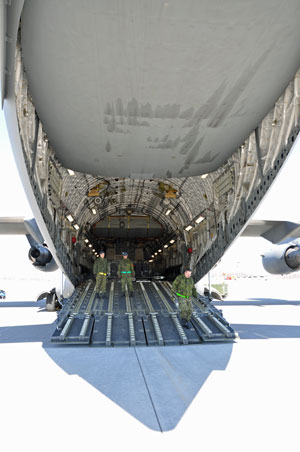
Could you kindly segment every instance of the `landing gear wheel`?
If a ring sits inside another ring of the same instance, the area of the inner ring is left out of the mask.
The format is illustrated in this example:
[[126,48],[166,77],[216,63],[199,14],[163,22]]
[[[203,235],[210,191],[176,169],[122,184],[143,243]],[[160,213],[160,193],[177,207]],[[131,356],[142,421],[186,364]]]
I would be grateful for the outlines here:
[[223,299],[219,292],[215,291],[211,291],[211,297],[214,299],[221,301],[223,301]]
[[50,312],[52,312],[56,311],[57,301],[57,300],[55,292],[51,292],[47,294],[46,301],[46,310]]

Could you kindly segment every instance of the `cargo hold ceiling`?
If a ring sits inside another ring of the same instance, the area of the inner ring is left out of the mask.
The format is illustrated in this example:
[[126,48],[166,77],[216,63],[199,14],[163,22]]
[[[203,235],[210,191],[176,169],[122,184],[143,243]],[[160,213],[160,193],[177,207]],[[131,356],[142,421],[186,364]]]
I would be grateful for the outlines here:
[[[128,218],[142,216],[145,220],[147,216],[152,223],[151,227],[154,232],[155,227],[154,223],[158,222],[159,228],[163,228],[164,232],[169,233],[180,231],[193,219],[205,210],[213,212],[220,207],[216,195],[216,185],[212,179],[218,180],[218,172],[204,177],[194,177],[183,179],[171,179],[163,181],[153,180],[135,180],[123,178],[96,178],[78,173],[65,177],[61,190],[61,198],[63,204],[82,229],[90,230],[101,222],[108,222],[109,217],[120,218],[116,221],[128,221]],[[234,161],[231,161],[231,166],[221,174],[228,174],[228,190],[232,189],[234,182]]]
[[300,26],[300,5],[298,0],[283,2],[279,0],[254,1],[242,4],[237,1],[209,1],[163,2],[156,0],[151,2],[85,1],[78,0],[42,2],[38,0],[25,0],[21,23],[22,54],[31,92],[36,109],[58,159],[63,166],[87,174],[141,179],[185,177],[198,175],[216,170],[239,147],[265,116],[293,77],[300,64]]

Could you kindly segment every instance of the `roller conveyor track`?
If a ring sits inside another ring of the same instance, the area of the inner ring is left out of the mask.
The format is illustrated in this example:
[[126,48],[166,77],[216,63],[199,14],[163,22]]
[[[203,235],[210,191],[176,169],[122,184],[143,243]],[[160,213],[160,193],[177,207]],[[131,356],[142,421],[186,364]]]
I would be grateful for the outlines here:
[[71,297],[66,300],[58,317],[56,329],[52,337],[52,342],[63,344],[87,344],[108,347],[112,346],[179,345],[197,344],[202,342],[232,340],[236,337],[234,331],[223,317],[221,312],[214,307],[211,302],[203,297],[193,300],[193,314],[188,329],[182,327],[176,305],[172,298],[171,284],[167,282],[149,281],[134,282],[134,292],[130,295],[126,286],[125,296],[122,296],[120,280],[108,280],[106,294],[100,298],[95,291],[95,283],[90,280],[76,288]]

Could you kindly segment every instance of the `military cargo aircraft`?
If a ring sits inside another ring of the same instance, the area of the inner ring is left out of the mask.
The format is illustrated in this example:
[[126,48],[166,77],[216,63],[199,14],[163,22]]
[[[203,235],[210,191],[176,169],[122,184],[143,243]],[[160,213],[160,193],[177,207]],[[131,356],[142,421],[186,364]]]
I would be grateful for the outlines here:
[[[178,2],[155,0],[151,2],[61,1],[16,0],[1,3],[1,100],[15,159],[35,220],[23,222],[23,228],[31,244],[29,256],[36,268],[45,272],[60,267],[69,285],[62,297],[73,297],[73,311],[67,310],[60,326],[65,333],[60,335],[63,341],[82,305],[82,319],[90,319],[94,304],[94,288],[91,276],[93,262],[103,248],[111,264],[111,277],[116,276],[116,265],[125,249],[135,264],[137,278],[174,277],[186,266],[190,266],[197,281],[215,265],[236,237],[245,232],[251,216],[268,190],[295,142],[299,129],[300,6],[298,0],[242,3],[234,0],[223,2],[219,0]],[[155,284],[154,289],[142,287],[136,301],[143,297],[145,304],[140,310],[154,314],[160,307],[154,303],[157,297],[169,313],[174,307],[168,302],[169,288]],[[285,271],[294,271],[300,266],[294,252],[299,245],[293,242],[292,249],[286,246],[281,253],[272,255],[273,260],[286,263]],[[100,303],[95,311],[113,315],[117,286],[112,282],[109,289],[110,303],[106,308]],[[49,294],[48,307],[54,309],[58,293]],[[89,320],[85,322],[79,335],[83,341],[90,326]],[[132,312],[131,301],[127,296],[126,312]],[[154,323],[156,338],[159,342],[159,332]],[[282,267],[271,264],[280,274]]]

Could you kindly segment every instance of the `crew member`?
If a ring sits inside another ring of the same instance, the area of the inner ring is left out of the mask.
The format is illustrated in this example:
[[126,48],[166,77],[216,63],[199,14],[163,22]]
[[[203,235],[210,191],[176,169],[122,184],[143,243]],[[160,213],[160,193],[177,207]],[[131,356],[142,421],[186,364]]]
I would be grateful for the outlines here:
[[123,253],[122,251],[122,259],[119,264],[118,269],[118,275],[121,279],[121,285],[122,295],[126,294],[125,293],[125,284],[127,284],[128,289],[132,294],[133,292],[133,288],[132,279],[135,275],[133,262],[128,258],[128,253],[124,251]]
[[107,281],[108,265],[107,260],[105,257],[105,253],[102,249],[99,254],[100,254],[100,257],[95,260],[93,268],[93,272],[96,277],[96,293],[101,297],[103,293],[105,296],[106,292],[106,285]]
[[178,298],[179,306],[179,310],[181,321],[182,326],[189,329],[189,322],[193,311],[191,297],[197,297],[197,293],[191,273],[191,268],[186,268],[183,274],[177,276],[172,285],[172,289],[174,293],[174,297]]

